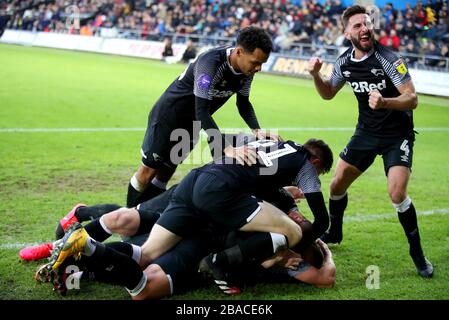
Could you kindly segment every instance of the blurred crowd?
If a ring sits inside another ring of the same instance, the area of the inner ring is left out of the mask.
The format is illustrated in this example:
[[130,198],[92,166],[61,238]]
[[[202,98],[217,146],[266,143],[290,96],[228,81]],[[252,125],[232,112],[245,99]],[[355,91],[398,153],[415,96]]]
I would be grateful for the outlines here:
[[[177,38],[183,41],[200,38],[213,39],[234,39],[239,29],[252,24],[262,27],[272,35],[276,52],[307,55],[314,54],[335,55],[339,50],[319,49],[322,45],[340,47],[347,44],[343,36],[339,18],[345,7],[339,0],[328,0],[321,4],[316,0],[192,0],[165,1],[149,0],[57,0],[52,1],[26,0],[0,1],[0,10],[10,15],[8,27],[14,29],[50,32],[61,32],[88,35],[99,35],[104,28],[115,30],[117,35],[126,38],[136,38],[161,41],[169,35],[185,35]],[[391,3],[380,9],[378,40],[383,44],[408,55],[409,63],[438,67],[447,67],[444,59],[423,59],[422,55],[449,58],[448,50],[449,38],[448,30],[449,22],[449,8],[446,0],[424,0],[427,2],[417,2],[416,7],[408,4],[405,9],[399,10]],[[76,12],[80,19],[79,28],[73,24],[70,15]]]

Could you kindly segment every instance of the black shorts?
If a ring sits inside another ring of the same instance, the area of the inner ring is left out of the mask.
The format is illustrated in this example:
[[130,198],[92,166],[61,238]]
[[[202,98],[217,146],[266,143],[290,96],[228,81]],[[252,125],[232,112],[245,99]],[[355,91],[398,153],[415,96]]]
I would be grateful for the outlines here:
[[171,289],[172,293],[178,293],[197,288],[204,284],[203,279],[198,272],[198,266],[201,259],[208,255],[214,248],[213,243],[207,239],[200,237],[183,239],[172,249],[155,260],[153,263],[159,265],[168,276],[171,283]]
[[402,166],[412,168],[413,149],[415,137],[413,133],[405,137],[395,138],[389,138],[375,137],[357,130],[345,148],[340,154],[340,158],[352,165],[363,172],[373,163],[377,155],[381,155],[383,159],[385,173],[387,176],[389,168],[396,166]]
[[239,229],[250,221],[261,209],[259,204],[260,200],[249,194],[241,193],[231,189],[223,180],[213,174],[192,170],[180,183],[173,195],[169,205],[157,223],[165,228],[178,235],[184,237],[194,234],[196,230],[206,227],[211,222],[227,231]]
[[[142,163],[146,166],[157,169],[163,165],[174,168],[187,158],[190,152],[194,147],[199,137],[199,131],[194,134],[193,126],[193,122],[186,124],[179,124],[173,119],[169,120],[161,116],[155,116],[158,114],[157,110],[160,106],[156,104],[149,116],[147,127],[143,142],[141,147]],[[171,136],[173,132],[173,138]]]
[[154,225],[168,205],[169,200],[177,185],[173,185],[172,187],[161,194],[151,199],[140,204],[136,208],[140,218],[140,222],[138,231],[134,236],[130,237],[123,236],[122,238],[124,241],[132,243],[136,245],[141,245],[145,242],[148,237],[149,232],[151,231]]

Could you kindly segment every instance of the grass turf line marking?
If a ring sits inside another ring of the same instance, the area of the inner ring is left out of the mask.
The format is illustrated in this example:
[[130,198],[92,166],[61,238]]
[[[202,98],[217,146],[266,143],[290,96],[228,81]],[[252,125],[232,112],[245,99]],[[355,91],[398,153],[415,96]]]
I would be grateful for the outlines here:
[[[147,128],[0,128],[0,133],[29,133],[62,132],[136,132],[145,131]],[[356,129],[353,127],[286,127],[282,128],[268,128],[264,130],[271,131],[288,131],[292,132],[303,131],[324,131],[339,132],[337,131],[346,132],[352,132]],[[445,132],[449,131],[449,127],[424,127],[420,128],[414,128],[418,131],[429,132]],[[249,132],[249,128],[222,128],[221,130],[224,132]]]
[[[353,216],[345,217],[343,222],[362,222],[385,219],[396,218],[398,214],[386,213],[380,214],[361,214]],[[44,243],[52,242],[55,240],[46,240],[48,241],[26,243],[20,242],[0,244],[0,250],[14,250],[21,249],[25,247],[32,246]],[[439,209],[422,211],[418,211],[416,215],[420,216],[441,215],[445,215],[449,214],[449,208],[442,208],[444,209]]]

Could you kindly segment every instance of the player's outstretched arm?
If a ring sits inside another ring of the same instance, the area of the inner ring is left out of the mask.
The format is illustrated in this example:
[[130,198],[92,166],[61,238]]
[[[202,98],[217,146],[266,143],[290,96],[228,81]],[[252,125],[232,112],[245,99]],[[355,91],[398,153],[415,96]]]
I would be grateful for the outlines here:
[[[319,72],[323,64],[322,60],[316,57],[314,57],[309,60],[308,65],[308,70],[314,81],[315,86],[318,92],[323,99],[328,100],[332,99],[336,94],[344,85],[344,81],[338,83],[338,85],[333,85],[330,80],[323,78]],[[335,70],[332,72],[335,73]]]

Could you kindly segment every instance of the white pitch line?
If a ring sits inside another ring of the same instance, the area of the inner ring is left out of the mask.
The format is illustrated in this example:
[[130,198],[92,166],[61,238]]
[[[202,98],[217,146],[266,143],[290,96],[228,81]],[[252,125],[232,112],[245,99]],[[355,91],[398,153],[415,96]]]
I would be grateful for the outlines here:
[[29,132],[33,133],[44,132],[125,132],[140,131],[144,131],[146,128],[0,128],[0,132],[24,132],[28,133]]
[[43,243],[47,243],[51,241],[43,241],[41,242],[23,243],[19,242],[2,244],[0,246],[0,250],[8,250],[21,249],[25,247],[37,245]]
[[[147,128],[0,128],[0,133],[31,133],[64,132],[130,132],[145,131]],[[348,132],[352,132],[356,129],[353,127],[285,127],[281,128],[267,128],[264,130],[273,131],[288,131],[292,132],[305,131],[315,131]],[[424,127],[420,128],[414,128],[418,131],[431,132],[444,132],[449,131],[449,127]],[[249,132],[249,128],[222,128],[221,130],[224,132],[238,132],[240,131]]]
[[[353,216],[345,217],[343,222],[363,222],[377,220],[396,218],[398,214],[386,213],[380,214],[361,214]],[[53,240],[46,240],[48,241],[26,243],[18,242],[12,243],[0,244],[0,250],[15,250],[30,246],[38,245],[38,244],[51,242]],[[421,211],[417,212],[418,216],[443,215],[449,214],[449,208],[444,208],[442,209],[437,209],[433,210]]]
[[[389,213],[384,213],[380,214],[377,214],[359,215],[344,217],[344,222],[362,222],[376,220],[388,219],[393,218],[397,218],[397,214]],[[425,211],[421,211],[417,212],[418,217],[419,216],[440,215],[445,215],[449,214],[449,208],[445,208],[443,209],[429,210]]]

